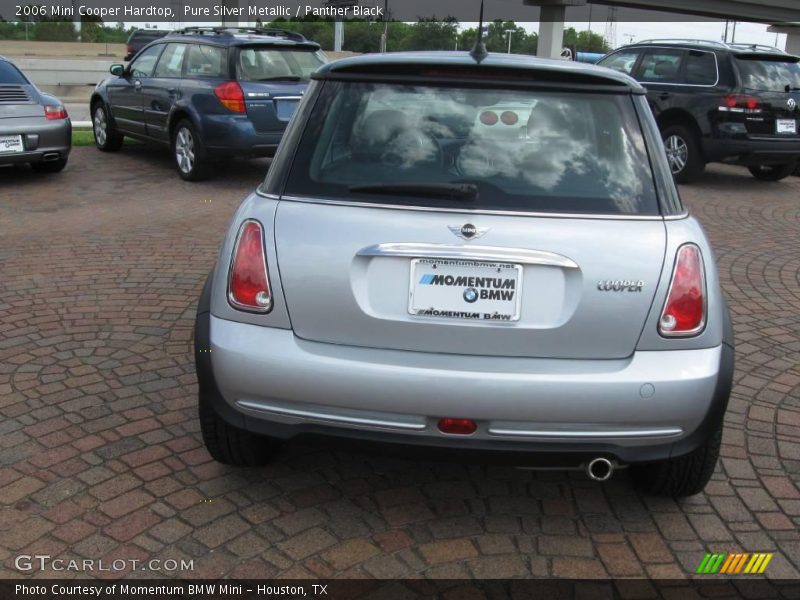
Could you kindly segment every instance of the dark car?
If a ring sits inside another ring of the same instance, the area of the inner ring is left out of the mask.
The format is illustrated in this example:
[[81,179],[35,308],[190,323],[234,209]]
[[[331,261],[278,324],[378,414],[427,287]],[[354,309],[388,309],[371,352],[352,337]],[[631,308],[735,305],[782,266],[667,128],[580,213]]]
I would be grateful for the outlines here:
[[0,165],[8,165],[29,163],[36,172],[59,172],[66,166],[71,148],[71,123],[64,105],[56,98],[42,92],[9,60],[0,55]]
[[173,149],[179,176],[193,182],[208,175],[213,162],[234,157],[273,156],[286,127],[308,84],[310,74],[327,61],[319,45],[291,32],[271,29],[188,28],[171,34],[145,47],[128,66],[112,65],[111,72],[114,76],[98,84],[90,100],[96,147],[106,152],[120,149],[124,136],[158,142]]
[[745,165],[757,179],[777,181],[791,174],[800,158],[800,137],[798,130],[800,95],[800,58],[767,46],[727,44],[719,42],[691,40],[648,40],[624,47],[604,57],[599,64],[631,75],[648,88],[648,99],[662,133],[672,172],[679,182],[688,182],[698,178],[707,162],[726,162]]
[[126,48],[126,54],[123,60],[129,61],[143,48],[148,44],[167,35],[171,31],[167,30],[137,29],[131,33],[127,41]]

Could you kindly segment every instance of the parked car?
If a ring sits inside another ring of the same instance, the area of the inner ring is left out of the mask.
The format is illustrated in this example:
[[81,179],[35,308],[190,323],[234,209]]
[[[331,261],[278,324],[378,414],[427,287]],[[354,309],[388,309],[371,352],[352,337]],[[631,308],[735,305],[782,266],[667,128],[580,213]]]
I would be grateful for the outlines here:
[[71,149],[71,123],[64,105],[56,98],[39,90],[9,59],[0,55],[0,165],[8,165],[29,163],[35,171],[48,173],[61,171],[66,166]]
[[129,37],[126,44],[126,54],[123,60],[129,61],[143,48],[148,44],[169,34],[170,30],[138,29],[132,32]]
[[206,447],[217,461],[253,466],[273,458],[277,443],[292,438],[324,438],[379,443],[437,458],[450,451],[480,463],[496,452],[520,464],[585,468],[593,479],[606,480],[616,468],[630,466],[634,481],[649,492],[680,496],[703,490],[717,460],[733,369],[733,336],[709,240],[681,203],[643,87],[629,76],[593,66],[499,54],[475,61],[471,54],[431,52],[372,55],[336,61],[318,70],[262,186],[240,204],[198,303],[195,334],[201,428]]
[[708,162],[726,162],[745,165],[756,178],[775,182],[791,174],[800,158],[800,137],[798,129],[800,97],[800,58],[771,47],[693,40],[648,40],[624,47],[606,56],[598,64],[631,75],[648,88],[648,99],[664,139],[672,173],[680,183],[696,180]]
[[125,136],[158,142],[173,149],[178,175],[194,182],[207,176],[214,161],[236,157],[272,156],[288,123],[308,84],[310,74],[327,61],[319,46],[298,34],[277,29],[213,28],[194,27],[175,32],[145,47],[128,66],[112,65],[112,77],[100,83],[91,96],[90,105],[96,146],[103,151],[118,151]]

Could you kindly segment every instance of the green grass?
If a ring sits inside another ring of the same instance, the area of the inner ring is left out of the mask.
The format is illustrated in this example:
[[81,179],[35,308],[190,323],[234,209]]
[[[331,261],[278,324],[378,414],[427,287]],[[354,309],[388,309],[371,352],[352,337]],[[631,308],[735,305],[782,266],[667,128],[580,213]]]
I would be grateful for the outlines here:
[[88,129],[73,129],[72,136],[72,146],[89,146],[94,145],[94,141],[93,132]]
[[[72,136],[72,147],[89,146],[95,145],[93,131],[90,129],[73,129]],[[124,140],[125,145],[139,142],[127,137]]]

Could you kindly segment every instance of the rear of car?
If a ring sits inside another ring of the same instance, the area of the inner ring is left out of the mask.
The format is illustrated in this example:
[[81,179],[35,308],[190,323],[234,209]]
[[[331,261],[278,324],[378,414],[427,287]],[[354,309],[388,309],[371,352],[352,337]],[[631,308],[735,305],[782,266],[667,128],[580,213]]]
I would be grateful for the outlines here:
[[737,162],[748,165],[755,176],[762,179],[775,180],[784,177],[792,171],[800,158],[800,131],[797,124],[800,118],[800,57],[774,52],[739,52],[732,53],[732,65],[737,76],[738,88],[725,98],[719,107],[718,127],[728,135],[719,141],[717,151],[729,156],[733,154]]
[[12,63],[0,56],[0,165],[6,165],[30,163],[34,170],[44,172],[54,172],[62,170],[66,166],[71,147],[71,124],[64,106],[57,98],[43,93],[25,77],[23,73]]
[[[713,471],[732,370],[732,347],[711,250],[700,226],[682,209],[642,89],[633,80],[609,71],[557,62],[491,56],[478,66],[466,54],[430,53],[340,61],[318,72],[262,187],[238,209],[198,308],[196,350],[204,438],[215,459],[253,465],[268,456],[269,442],[298,437],[330,437],[389,444],[435,456],[451,451],[480,460],[499,453],[523,465],[584,466],[595,479],[606,479],[617,466],[638,465],[637,480],[652,491],[680,495],[698,491]],[[698,476],[680,475],[690,463]]]

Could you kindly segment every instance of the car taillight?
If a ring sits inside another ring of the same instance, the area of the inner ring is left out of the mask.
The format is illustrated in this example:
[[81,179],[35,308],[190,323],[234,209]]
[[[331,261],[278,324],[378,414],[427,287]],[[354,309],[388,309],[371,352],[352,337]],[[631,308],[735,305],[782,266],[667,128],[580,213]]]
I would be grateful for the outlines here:
[[44,108],[45,115],[48,120],[59,120],[66,119],[68,116],[66,109],[63,105],[45,105]]
[[491,126],[495,125],[498,121],[498,117],[497,114],[491,111],[484,111],[480,116],[480,120],[484,125]]
[[248,220],[243,223],[239,231],[234,248],[228,284],[228,298],[232,306],[239,309],[254,312],[267,313],[272,307],[272,302],[265,251],[263,228],[259,222],[252,220]]
[[518,114],[512,111],[505,111],[501,114],[500,118],[503,123],[508,126],[512,126],[518,123]]
[[706,297],[704,263],[700,250],[695,244],[685,244],[678,249],[670,286],[662,313],[658,324],[660,334],[668,337],[689,336],[699,334],[705,326],[706,310]]
[[216,96],[225,107],[234,112],[240,113],[244,113],[246,109],[243,91],[239,83],[232,81],[219,84],[213,89]]
[[722,103],[719,107],[719,111],[726,112],[753,113],[758,113],[762,112],[760,100],[752,96],[737,94],[733,94],[724,97]]
[[475,432],[477,428],[477,426],[475,422],[469,419],[455,418],[442,418],[438,423],[438,429],[443,433],[458,435],[469,435]]
[[127,45],[126,49],[127,53],[127,54],[131,55],[134,54],[134,49],[132,45]]

